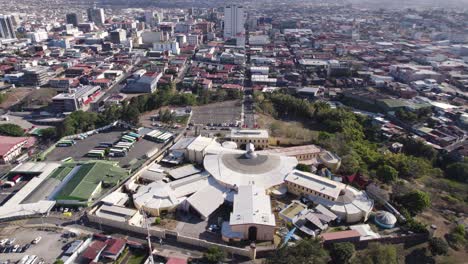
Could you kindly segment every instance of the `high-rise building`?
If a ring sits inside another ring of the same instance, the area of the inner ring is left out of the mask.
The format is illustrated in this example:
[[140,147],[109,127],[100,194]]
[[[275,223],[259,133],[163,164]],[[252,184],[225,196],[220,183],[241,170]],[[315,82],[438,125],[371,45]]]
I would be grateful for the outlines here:
[[80,15],[76,13],[68,13],[70,14],[66,14],[66,22],[67,24],[71,24],[76,27],[78,26],[78,24],[82,23],[82,19],[81,15]]
[[242,6],[232,5],[224,7],[224,38],[226,39],[233,38],[238,35],[240,34],[244,35],[245,33],[244,22],[244,10]]
[[92,7],[94,8],[90,8],[87,10],[88,20],[95,23],[96,25],[100,26],[104,25],[105,21],[105,18],[104,9],[100,8]]
[[145,23],[151,28],[155,23],[154,18],[155,20],[155,15],[154,11],[146,11],[144,15],[145,15]]
[[15,29],[13,23],[13,19],[11,15],[0,15],[0,38],[1,38],[9,39],[16,38]]
[[122,29],[118,29],[114,31],[111,31],[110,34],[110,39],[112,43],[117,44],[122,44],[126,39],[126,31]]

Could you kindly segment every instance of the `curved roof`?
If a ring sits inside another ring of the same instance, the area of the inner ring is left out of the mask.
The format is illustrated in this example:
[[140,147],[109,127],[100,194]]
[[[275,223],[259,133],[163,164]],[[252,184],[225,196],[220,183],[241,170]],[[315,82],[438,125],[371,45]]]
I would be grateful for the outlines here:
[[396,217],[392,214],[386,211],[381,211],[377,212],[374,219],[376,223],[386,227],[393,227],[397,221]]
[[257,154],[252,151],[243,153],[239,153],[239,151],[227,149],[219,154],[205,156],[204,163],[205,169],[219,182],[231,187],[245,185],[253,185],[267,189],[273,186],[283,183],[286,175],[294,169],[298,162],[296,158],[276,155],[262,154]]

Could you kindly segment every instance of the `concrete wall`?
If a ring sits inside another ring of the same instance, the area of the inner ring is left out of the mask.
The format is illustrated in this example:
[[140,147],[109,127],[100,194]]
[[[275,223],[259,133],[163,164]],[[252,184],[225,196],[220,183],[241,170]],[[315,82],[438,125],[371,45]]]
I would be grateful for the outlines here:
[[256,236],[257,240],[264,241],[272,241],[274,236],[275,226],[259,225],[249,224],[245,224],[247,225],[235,225],[231,226],[231,228],[233,232],[242,233],[245,240],[249,238],[249,228],[251,227],[255,227],[257,228],[257,232]]
[[[184,236],[179,235],[176,231],[167,230],[163,229],[158,229],[150,228],[150,232],[151,236],[162,238],[166,238],[166,234],[172,236],[176,237],[177,242],[186,244],[205,248],[209,248],[215,246],[220,248],[229,253],[247,257],[254,259],[256,253],[256,249],[246,248],[242,248],[234,247],[222,244],[219,244],[196,238]],[[145,235],[147,234],[147,230],[142,227],[129,225],[125,222],[115,221],[98,217],[92,214],[87,215],[89,221],[94,223],[103,225],[119,229],[133,232]]]
[[215,243],[200,239],[191,237],[189,237],[178,235],[177,240],[179,242],[192,245],[201,247],[206,248],[214,247],[215,246],[220,248],[225,251],[225,252],[242,256],[248,257],[252,259],[255,259],[256,249],[246,248],[241,248],[220,244]]

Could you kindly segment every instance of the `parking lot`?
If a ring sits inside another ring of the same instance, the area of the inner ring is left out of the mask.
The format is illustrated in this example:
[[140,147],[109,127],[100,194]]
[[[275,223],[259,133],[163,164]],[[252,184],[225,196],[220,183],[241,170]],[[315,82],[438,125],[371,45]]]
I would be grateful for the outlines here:
[[[108,142],[112,143],[118,141],[122,135],[126,130],[114,130],[112,131],[99,133],[82,140],[76,140],[76,144],[70,147],[57,147],[47,156],[47,160],[52,161],[58,161],[70,157],[76,160],[92,160],[93,158],[84,156],[91,150],[102,142]],[[160,149],[163,145],[142,138],[133,146],[125,157],[117,157],[109,158],[109,160],[118,161],[120,166],[125,167],[131,165],[137,160],[142,158],[146,153],[156,148]]]
[[241,117],[242,107],[241,101],[236,100],[234,101],[229,101],[218,103],[195,107],[192,110],[191,123],[195,124],[204,125],[216,124],[217,125],[221,124],[225,124],[229,126],[229,124],[235,124],[241,121]]
[[10,239],[15,238],[14,245],[18,245],[21,247],[31,243],[36,237],[40,236],[43,238],[36,244],[32,244],[25,252],[19,253],[1,253],[2,249],[0,252],[0,260],[4,261],[9,260],[11,264],[19,261],[24,255],[36,255],[38,258],[38,262],[43,259],[45,263],[53,263],[63,251],[62,248],[69,242],[75,240],[71,238],[63,238],[61,233],[53,231],[41,231],[34,229],[23,228],[25,229],[17,229],[12,232],[2,232],[0,236],[0,240],[6,238]]

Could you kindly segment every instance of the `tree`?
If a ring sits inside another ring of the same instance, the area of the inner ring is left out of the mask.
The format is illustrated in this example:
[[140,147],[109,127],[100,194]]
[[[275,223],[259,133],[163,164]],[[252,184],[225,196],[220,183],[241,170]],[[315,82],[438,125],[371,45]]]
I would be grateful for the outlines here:
[[451,247],[457,249],[466,245],[467,241],[466,236],[465,226],[461,224],[459,225],[458,225],[447,235],[447,239]]
[[386,183],[390,183],[394,181],[398,178],[398,171],[391,166],[387,165],[381,165],[377,170],[377,177]]
[[155,226],[156,225],[160,225],[161,223],[161,218],[160,217],[156,217],[154,221]]
[[302,171],[307,172],[311,172],[311,169],[309,165],[299,163],[296,167],[296,169]]
[[273,256],[267,260],[267,264],[301,264],[305,263],[312,264],[323,264],[328,263],[329,257],[328,252],[323,249],[320,241],[316,239],[303,239],[293,246],[286,246],[281,248],[277,250]]
[[24,130],[18,125],[10,123],[6,123],[8,124],[1,124],[0,127],[0,135],[8,136],[19,137],[24,136]]
[[397,197],[396,196],[396,201],[401,205],[408,210],[410,214],[415,215],[421,212],[425,209],[430,206],[430,198],[428,193],[422,191],[416,190],[414,190],[404,195]]
[[361,159],[358,154],[353,151],[353,152],[350,153],[344,156],[343,157],[341,162],[340,171],[342,174],[347,175],[351,175],[359,171],[360,167]]
[[430,250],[434,256],[441,255],[446,255],[448,254],[448,250],[449,248],[447,243],[444,239],[436,237],[434,237],[429,240],[429,246]]
[[397,141],[400,141],[403,145],[403,152],[409,155],[420,157],[424,158],[430,161],[432,161],[436,158],[437,154],[437,151],[432,147],[427,144],[421,140],[410,138],[412,137],[407,137],[405,138],[401,138]]
[[345,243],[336,243],[332,245],[330,253],[333,263],[340,264],[347,264],[353,256],[355,252],[355,249],[354,244],[347,242],[343,242]]
[[58,259],[54,261],[54,264],[64,264],[64,261],[62,259]]
[[226,256],[224,251],[218,247],[214,246],[215,247],[211,247],[204,253],[204,257],[208,262],[213,263],[217,263],[225,259]]
[[447,166],[445,173],[447,178],[449,178],[458,181],[468,183],[468,162],[457,162]]
[[352,259],[351,263],[360,264],[398,264],[397,253],[395,246],[391,245],[387,245],[379,243],[370,243],[367,249],[363,251],[359,252],[359,253],[356,257]]
[[57,132],[56,128],[52,127],[48,128],[46,128],[41,130],[41,137],[45,140],[53,140],[57,138]]

